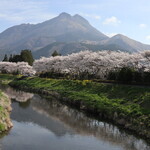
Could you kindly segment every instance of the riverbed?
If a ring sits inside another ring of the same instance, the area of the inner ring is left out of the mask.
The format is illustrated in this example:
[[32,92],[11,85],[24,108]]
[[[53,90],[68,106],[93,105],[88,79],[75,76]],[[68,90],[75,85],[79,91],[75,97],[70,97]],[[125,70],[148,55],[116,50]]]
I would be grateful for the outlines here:
[[66,105],[61,103],[52,97],[46,98],[37,94],[30,93],[22,91],[19,91],[8,86],[0,86],[0,87],[12,100],[12,108],[11,117],[14,127],[9,131],[0,137],[0,149],[5,150],[68,150],[150,150],[150,145],[144,140],[135,136],[135,135],[115,126],[112,124],[104,121],[98,120],[83,113]]

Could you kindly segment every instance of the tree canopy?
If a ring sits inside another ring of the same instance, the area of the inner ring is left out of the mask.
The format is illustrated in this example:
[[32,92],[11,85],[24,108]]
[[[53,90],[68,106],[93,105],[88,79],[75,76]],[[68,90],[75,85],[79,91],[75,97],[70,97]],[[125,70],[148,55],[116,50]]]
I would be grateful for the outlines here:
[[7,62],[5,61],[12,62],[26,62],[30,65],[32,66],[32,65],[34,61],[32,54],[33,53],[29,50],[22,50],[20,54],[14,55],[11,54],[9,58],[8,59],[7,55],[5,55],[3,61],[4,61]]
[[53,57],[57,56],[61,56],[61,54],[60,54],[55,50],[52,54]]
[[6,54],[5,55],[3,61],[6,62],[8,61],[8,58]]
[[32,65],[34,60],[32,54],[30,50],[22,50],[21,53],[21,57],[22,61],[27,62],[28,62],[29,65]]

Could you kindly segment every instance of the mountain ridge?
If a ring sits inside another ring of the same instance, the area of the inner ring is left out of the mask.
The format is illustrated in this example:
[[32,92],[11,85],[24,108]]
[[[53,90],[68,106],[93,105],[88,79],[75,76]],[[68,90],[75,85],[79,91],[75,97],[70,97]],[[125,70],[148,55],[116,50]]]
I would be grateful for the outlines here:
[[141,43],[142,42],[139,42],[130,38],[126,36],[121,34],[118,34],[106,40],[102,41],[104,45],[105,44],[116,44],[121,47],[124,47],[128,50],[126,51],[132,52],[136,52],[148,49],[150,49],[150,45]]
[[[54,18],[44,22],[38,24],[32,25],[34,24],[23,24],[15,26],[12,27],[7,29],[3,32],[0,35],[0,48],[2,49],[7,48],[11,50],[13,49],[17,49],[17,46],[13,45],[14,41],[15,42],[25,41],[26,48],[36,49],[39,47],[34,44],[36,39],[36,41],[40,40],[41,44],[41,47],[46,46],[46,44],[48,44],[52,42],[59,42],[63,41],[63,38],[67,37],[68,42],[75,41],[88,40],[99,40],[108,38],[108,37],[90,25],[88,21],[78,15],[72,16],[66,13],[61,13],[60,15]],[[9,40],[6,42],[1,38],[4,38],[5,37]],[[43,41],[39,38],[43,37]],[[32,40],[34,40],[34,43],[31,43]],[[29,42],[27,38],[31,39],[30,40]],[[12,37],[12,36],[16,38],[12,38]]]
[[[95,47],[96,48],[91,50],[97,50],[98,46],[100,49],[103,48],[108,49],[109,48],[113,50],[119,48],[124,51],[133,52],[137,52],[145,49],[150,49],[150,45],[143,44],[139,42],[129,38],[121,34],[116,35],[110,38],[92,26],[86,19],[81,16],[77,14],[73,15],[73,16],[67,13],[64,12],[59,15],[58,16],[44,22],[36,24],[23,24],[14,26],[7,29],[1,33],[0,34],[0,51],[3,56],[6,53],[11,54],[18,53],[23,49],[29,49],[33,51],[35,53],[39,51],[47,46],[52,44],[53,43],[59,43],[63,42],[66,44],[66,48],[69,44],[67,43],[76,43],[77,45],[76,47],[74,44],[70,44],[70,49],[72,48],[74,49],[69,51],[64,50],[65,52],[62,51],[63,54],[66,54],[71,52],[71,51],[75,52],[79,50],[78,48],[79,44],[84,49],[85,47],[90,50],[90,46],[91,48]],[[61,46],[56,44],[56,49],[60,47]],[[90,41],[89,42],[91,46],[87,45],[88,41]],[[53,50],[47,49],[51,54],[51,51]],[[83,47],[83,43],[86,43],[86,46],[84,46]],[[98,45],[96,46],[92,46],[92,45]],[[109,46],[112,45],[112,47]],[[77,47],[77,49],[74,48]]]
[[72,42],[72,43],[59,42],[55,42],[53,43],[48,45],[34,52],[33,53],[34,58],[39,59],[40,57],[44,57],[51,56],[52,54],[55,50],[62,55],[65,55],[78,52],[82,50],[82,51],[85,50],[97,51],[102,50],[110,50],[110,47],[112,51],[114,51],[119,50],[127,52],[125,51],[127,50],[123,49],[117,45],[113,44],[107,45],[101,45],[93,44],[81,43],[77,42],[79,43]]

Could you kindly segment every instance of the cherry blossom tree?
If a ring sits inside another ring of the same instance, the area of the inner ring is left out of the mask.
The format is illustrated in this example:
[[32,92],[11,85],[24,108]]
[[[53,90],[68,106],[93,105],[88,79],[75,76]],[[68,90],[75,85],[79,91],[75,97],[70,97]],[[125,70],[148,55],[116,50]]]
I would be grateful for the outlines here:
[[149,65],[148,52],[139,53],[135,53],[131,54],[123,52],[117,51],[119,52],[113,51],[100,51],[96,52],[86,51],[80,51],[82,52],[72,54],[67,56],[59,56],[47,58],[43,57],[40,59],[35,61],[33,65],[34,69],[39,73],[44,72],[51,72],[51,71],[63,73],[66,72],[72,74],[70,75],[75,75],[79,76],[83,73],[91,74],[103,79],[106,78],[110,71],[113,71],[118,70],[124,67],[127,67],[132,68],[138,71],[139,69],[144,68],[144,70],[150,68]]
[[113,71],[118,71],[125,67],[130,68],[138,72],[150,72],[150,51],[144,51],[137,53],[132,53],[132,54],[124,52],[118,51],[110,51],[107,50],[103,51],[94,52],[90,51],[82,51],[78,53],[73,53],[69,55],[65,56],[60,56],[52,57],[52,56],[48,58],[44,57],[34,61],[33,66],[33,67],[24,62],[13,63],[7,62],[0,62],[0,72],[12,73],[17,71],[21,74],[26,75],[34,75],[35,73],[39,74],[49,72],[59,73],[64,74],[68,74],[73,77],[73,76],[80,77],[84,74],[85,75],[91,75],[97,78],[104,79],[106,79],[109,73]]
[[33,76],[36,72],[33,68],[32,66],[28,65],[28,63],[26,62],[20,62],[16,63],[8,62],[0,62],[0,72],[3,73],[8,73],[12,74],[17,73],[28,76]]

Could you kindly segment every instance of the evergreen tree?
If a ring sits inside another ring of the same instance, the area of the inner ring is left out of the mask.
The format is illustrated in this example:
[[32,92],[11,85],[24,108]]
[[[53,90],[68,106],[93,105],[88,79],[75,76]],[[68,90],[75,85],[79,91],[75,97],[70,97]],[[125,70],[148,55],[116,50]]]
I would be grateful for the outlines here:
[[32,65],[34,60],[32,54],[30,50],[22,50],[20,55],[12,55],[11,53],[9,60],[9,62],[20,62],[25,61],[23,62],[28,62],[29,65]]
[[22,61],[27,62],[28,62],[29,65],[32,65],[34,60],[32,54],[30,50],[22,50],[20,55],[22,60]]
[[13,58],[12,53],[9,58],[9,62],[12,62],[13,60]]
[[58,56],[62,56],[55,50],[52,54],[53,57]]
[[9,61],[8,60],[7,54],[6,53],[3,60],[5,62]]
[[23,61],[20,55],[14,55],[12,58],[12,62],[19,62]]

